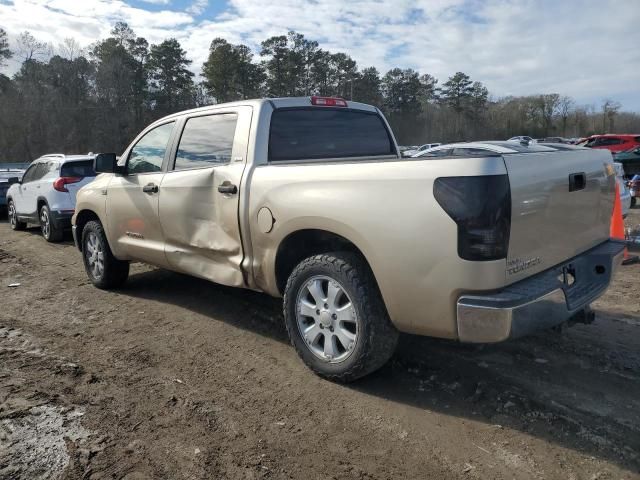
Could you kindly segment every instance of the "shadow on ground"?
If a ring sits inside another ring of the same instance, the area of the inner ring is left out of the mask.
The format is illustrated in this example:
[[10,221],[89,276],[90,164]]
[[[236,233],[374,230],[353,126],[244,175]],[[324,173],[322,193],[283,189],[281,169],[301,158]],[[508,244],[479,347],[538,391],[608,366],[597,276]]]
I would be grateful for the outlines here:
[[[595,325],[574,327],[562,333],[546,332],[527,338],[496,345],[472,346],[446,341],[406,335],[402,337],[396,354],[388,365],[375,374],[350,385],[353,390],[413,406],[420,409],[516,429],[554,444],[606,460],[632,471],[639,471],[640,433],[640,342],[638,331],[639,317],[622,318],[603,312]],[[221,286],[199,279],[162,270],[154,270],[132,275],[120,294],[169,303],[283,343],[288,343],[281,312],[281,301],[255,292]]]

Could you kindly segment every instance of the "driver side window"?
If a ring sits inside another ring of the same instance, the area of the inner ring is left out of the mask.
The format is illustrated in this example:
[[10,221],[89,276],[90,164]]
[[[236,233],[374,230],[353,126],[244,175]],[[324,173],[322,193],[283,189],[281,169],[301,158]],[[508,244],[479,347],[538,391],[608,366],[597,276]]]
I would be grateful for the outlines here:
[[131,150],[128,157],[126,168],[127,174],[136,174],[156,172],[161,171],[168,143],[172,133],[175,122],[170,122],[156,127],[145,134],[135,145]]

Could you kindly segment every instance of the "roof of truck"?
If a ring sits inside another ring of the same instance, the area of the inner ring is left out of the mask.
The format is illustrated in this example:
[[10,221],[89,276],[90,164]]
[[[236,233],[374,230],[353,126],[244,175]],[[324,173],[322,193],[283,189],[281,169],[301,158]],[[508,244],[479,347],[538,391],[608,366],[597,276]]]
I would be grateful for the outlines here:
[[[335,108],[318,105],[312,105],[312,97],[308,96],[306,97],[290,97],[276,98],[250,99],[224,103],[215,104],[197,108],[174,113],[160,119],[158,121],[181,116],[187,114],[205,112],[227,107],[246,106],[260,107],[266,104],[271,104],[274,109],[299,107],[330,108]],[[345,100],[347,104],[347,108],[376,112],[379,110],[375,107],[370,105],[349,100]],[[339,98],[337,97],[322,97],[325,98]],[[334,107],[337,108],[345,108],[343,107]]]

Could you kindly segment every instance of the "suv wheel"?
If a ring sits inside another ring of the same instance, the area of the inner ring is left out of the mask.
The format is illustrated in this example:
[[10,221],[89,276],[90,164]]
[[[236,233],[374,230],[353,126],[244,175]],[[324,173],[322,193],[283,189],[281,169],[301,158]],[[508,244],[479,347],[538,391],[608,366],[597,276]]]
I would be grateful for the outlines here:
[[19,221],[13,200],[9,200],[8,205],[8,217],[10,224],[12,230],[18,231],[25,230],[28,225],[24,222]]
[[305,363],[319,375],[332,380],[346,382],[355,380],[376,370],[385,364],[394,352],[399,335],[391,322],[372,274],[362,257],[348,252],[337,252],[310,257],[301,262],[293,271],[287,283],[284,298],[284,310],[286,326],[292,343]]
[[51,218],[51,213],[49,207],[45,204],[40,208],[39,217],[41,229],[42,234],[46,241],[51,242],[58,242],[62,240],[64,234],[63,230],[57,227],[54,223]]
[[81,241],[84,266],[88,276],[92,283],[97,287],[103,289],[107,289],[116,288],[122,285],[128,277],[129,271],[129,262],[118,260],[113,255],[108,244],[102,225],[97,221],[90,221],[85,225],[81,235]]

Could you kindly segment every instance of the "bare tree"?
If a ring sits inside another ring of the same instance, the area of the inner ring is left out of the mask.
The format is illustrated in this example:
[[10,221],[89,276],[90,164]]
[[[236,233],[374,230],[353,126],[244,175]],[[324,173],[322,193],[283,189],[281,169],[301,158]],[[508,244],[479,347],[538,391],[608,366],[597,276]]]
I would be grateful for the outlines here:
[[603,133],[609,131],[613,131],[614,127],[614,118],[617,114],[621,107],[621,105],[619,102],[609,99],[604,99],[602,106]]
[[24,61],[35,60],[45,60],[51,56],[53,50],[50,44],[38,41],[32,34],[26,31],[19,35],[17,42],[17,50],[18,54]]
[[560,97],[559,99],[558,114],[561,120],[562,135],[564,138],[567,134],[567,125],[569,117],[571,113],[575,108],[575,104],[574,100],[570,97],[565,95]]
[[65,38],[62,43],[59,44],[58,49],[60,56],[69,60],[72,61],[79,56],[84,56],[84,50],[77,41],[73,38]]

